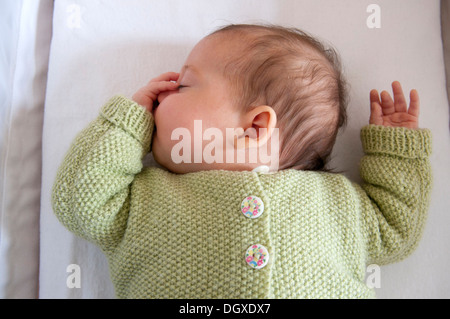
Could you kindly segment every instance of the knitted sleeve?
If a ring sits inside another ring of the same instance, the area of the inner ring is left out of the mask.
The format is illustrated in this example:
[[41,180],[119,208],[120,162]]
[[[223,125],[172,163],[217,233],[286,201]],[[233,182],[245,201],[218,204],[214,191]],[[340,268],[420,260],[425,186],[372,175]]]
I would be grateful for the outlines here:
[[149,151],[153,126],[153,119],[150,113],[137,104],[121,96],[115,96],[101,110],[99,117],[78,135],[71,147],[58,171],[52,194],[53,210],[60,221],[70,230],[80,236],[97,244],[106,251],[115,247],[124,234],[129,208],[130,187],[135,175],[142,170],[142,158]]
[[416,247],[421,237],[425,224],[431,189],[432,178],[431,169],[428,157],[431,153],[431,134],[429,130],[425,129],[414,130],[405,128],[396,128],[371,125],[367,125],[361,131],[361,138],[365,155],[361,162],[360,170],[363,181],[360,198],[363,208],[363,221],[367,243],[369,262],[381,265],[401,260],[410,254]]

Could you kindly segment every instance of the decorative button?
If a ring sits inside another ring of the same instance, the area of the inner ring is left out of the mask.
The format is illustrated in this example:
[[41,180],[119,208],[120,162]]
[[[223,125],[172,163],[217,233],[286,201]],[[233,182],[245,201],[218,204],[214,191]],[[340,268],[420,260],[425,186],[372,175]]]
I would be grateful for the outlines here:
[[241,210],[244,215],[245,216],[249,218],[258,218],[264,211],[264,204],[262,200],[259,197],[255,196],[248,196],[242,201],[241,206]]
[[267,265],[267,264],[269,260],[269,254],[267,249],[263,246],[259,244],[257,244],[250,246],[247,250],[245,256],[245,260],[249,266],[256,269],[260,269]]

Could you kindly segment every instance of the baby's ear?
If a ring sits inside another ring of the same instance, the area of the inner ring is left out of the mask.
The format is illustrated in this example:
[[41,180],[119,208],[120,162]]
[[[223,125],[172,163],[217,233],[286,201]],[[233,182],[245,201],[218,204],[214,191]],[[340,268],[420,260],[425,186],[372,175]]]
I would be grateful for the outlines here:
[[252,109],[245,114],[245,125],[244,130],[241,131],[242,134],[238,134],[237,139],[236,148],[240,149],[245,148],[255,148],[260,147],[268,142],[275,128],[277,123],[277,119],[275,111],[271,107],[266,105],[261,105],[263,106],[258,106]]

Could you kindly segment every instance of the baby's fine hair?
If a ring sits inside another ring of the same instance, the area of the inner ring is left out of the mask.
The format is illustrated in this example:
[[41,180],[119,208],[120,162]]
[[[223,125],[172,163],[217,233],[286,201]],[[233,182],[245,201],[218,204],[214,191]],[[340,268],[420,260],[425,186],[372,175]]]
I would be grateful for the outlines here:
[[336,51],[303,31],[293,28],[269,25],[256,25],[240,24],[226,26],[212,33],[231,36],[230,41],[238,41],[241,54],[237,57],[231,57],[225,62],[224,72],[231,84],[232,90],[236,97],[235,105],[251,108],[260,105],[270,105],[276,113],[280,144],[279,157],[279,169],[328,170],[326,166],[333,148],[339,128],[346,124],[347,93],[345,80],[342,74],[340,60]]

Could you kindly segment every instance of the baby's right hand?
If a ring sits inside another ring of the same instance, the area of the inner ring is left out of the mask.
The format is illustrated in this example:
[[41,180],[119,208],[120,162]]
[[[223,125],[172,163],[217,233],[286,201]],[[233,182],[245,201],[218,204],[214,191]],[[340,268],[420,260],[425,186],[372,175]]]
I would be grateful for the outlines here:
[[158,95],[163,92],[166,91],[176,90],[180,85],[176,82],[179,77],[179,73],[173,72],[169,72],[162,74],[153,79],[145,86],[140,89],[132,96],[132,100],[144,107],[150,112],[153,112],[154,104],[157,100]]

